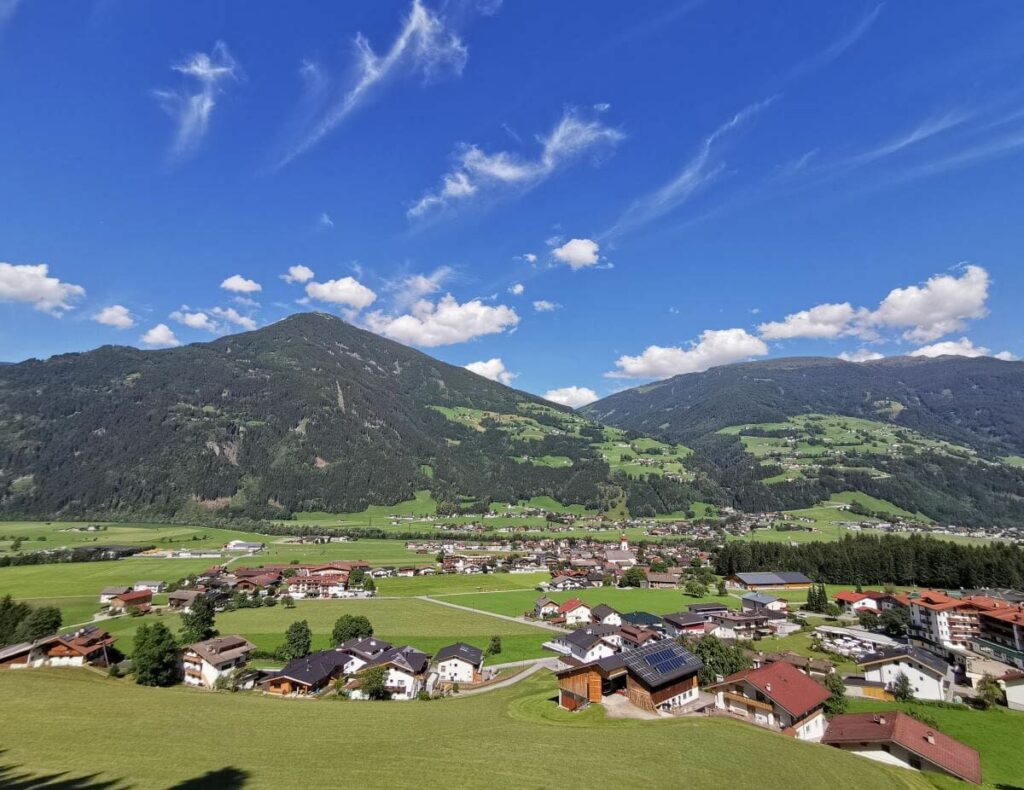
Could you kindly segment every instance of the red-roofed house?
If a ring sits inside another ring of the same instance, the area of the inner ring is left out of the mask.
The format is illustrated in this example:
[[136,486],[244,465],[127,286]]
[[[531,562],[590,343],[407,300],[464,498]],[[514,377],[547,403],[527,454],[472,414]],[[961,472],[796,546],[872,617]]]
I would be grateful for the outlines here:
[[583,625],[591,623],[591,608],[577,598],[573,598],[560,606],[558,610],[558,615],[564,616],[565,623],[570,626],[577,625]]
[[123,593],[112,598],[109,602],[109,606],[112,611],[119,611],[124,612],[131,608],[137,609],[141,611],[147,611],[150,607],[153,595],[151,591],[146,590]]
[[944,773],[974,784],[980,784],[982,780],[980,757],[977,751],[902,712],[889,711],[880,713],[847,714],[833,717],[822,740],[823,743],[884,763],[926,772]]
[[882,594],[861,593],[846,591],[841,591],[834,596],[838,605],[848,612],[855,613],[862,611],[871,611],[877,613],[881,610],[881,606],[880,599]]
[[741,717],[757,725],[780,731],[801,740],[819,741],[824,733],[826,723],[822,705],[831,695],[822,685],[788,663],[778,662],[765,665],[758,669],[747,669],[727,677],[722,681],[706,688],[716,694],[716,709],[727,714]]

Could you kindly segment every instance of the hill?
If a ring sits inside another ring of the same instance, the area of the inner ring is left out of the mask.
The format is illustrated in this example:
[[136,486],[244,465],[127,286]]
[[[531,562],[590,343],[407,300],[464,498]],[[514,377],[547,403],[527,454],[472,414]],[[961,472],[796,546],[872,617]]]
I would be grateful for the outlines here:
[[719,495],[742,509],[755,511],[807,507],[837,492],[856,490],[935,520],[961,524],[1024,526],[1024,477],[1016,460],[1024,451],[1024,412],[1020,407],[1020,394],[1024,389],[1024,363],[978,358],[947,357],[935,359],[896,357],[861,364],[822,358],[791,358],[725,366],[623,391],[583,408],[582,414],[616,428],[687,444],[695,450],[690,466],[720,484]]
[[605,440],[604,432],[571,411],[445,363],[324,314],[304,312],[259,330],[159,352],[114,346],[0,367],[0,512],[25,515],[196,514],[202,511],[276,518],[303,510],[344,512],[411,499],[416,490],[427,489],[449,507],[484,498],[508,501],[546,495],[567,503],[597,503],[609,468],[593,444]]

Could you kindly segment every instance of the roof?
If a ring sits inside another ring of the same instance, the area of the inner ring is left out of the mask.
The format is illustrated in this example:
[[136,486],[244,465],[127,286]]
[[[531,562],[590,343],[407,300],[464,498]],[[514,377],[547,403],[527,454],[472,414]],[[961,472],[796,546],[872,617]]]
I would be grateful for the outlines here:
[[677,612],[679,613],[668,614],[663,617],[664,621],[678,628],[686,628],[704,624],[705,620],[704,615],[696,612]]
[[372,657],[392,648],[394,646],[389,642],[376,638],[371,637],[361,638],[357,637],[347,640],[339,645],[337,649],[363,657]]
[[117,596],[123,594],[132,590],[132,588],[127,586],[110,586],[102,589],[100,594],[106,596]]
[[698,672],[703,666],[701,660],[677,643],[669,640],[661,640],[643,646],[622,655],[625,665],[631,674],[635,675],[650,687],[662,686]]
[[255,649],[254,645],[243,637],[238,635],[227,635],[217,637],[189,645],[185,648],[196,653],[203,659],[212,664],[218,664],[236,660],[241,657],[247,657],[250,652]]
[[610,615],[618,614],[618,612],[608,605],[601,603],[591,609],[592,616],[602,620]]
[[535,603],[535,606],[539,607],[543,607],[549,605],[553,605],[558,606],[557,602],[545,596],[544,597],[538,598]]
[[715,612],[729,609],[727,605],[720,603],[696,603],[687,605],[687,610],[690,612]]
[[898,662],[902,660],[909,660],[925,666],[940,676],[944,676],[947,672],[949,667],[946,661],[930,652],[907,645],[899,645],[892,648],[883,648],[874,652],[863,655],[857,663],[862,667],[869,664]]
[[381,666],[390,664],[414,674],[420,674],[426,669],[430,661],[426,654],[410,646],[403,647],[393,647],[381,653],[368,662],[363,669],[375,666]]
[[590,608],[577,598],[573,598],[560,606],[558,610],[559,613],[567,613],[581,607]]
[[760,592],[752,592],[742,596],[741,600],[765,605],[781,600],[776,596]]
[[594,627],[583,628],[578,629],[562,637],[563,640],[584,650],[588,649],[594,645],[602,641],[604,634],[595,633]]
[[842,714],[832,719],[822,739],[822,744],[841,745],[847,743],[895,743],[957,777],[980,785],[982,778],[980,757],[977,751],[904,713],[895,710],[881,713]]
[[484,654],[481,650],[465,643],[460,642],[441,648],[435,656],[435,661],[439,662],[452,659],[460,659],[474,666],[478,666],[483,662]]
[[743,670],[727,677],[719,684],[715,684],[712,688],[744,680],[785,710],[795,718],[799,719],[828,699],[830,693],[820,684],[787,662],[774,662],[757,669]]
[[676,585],[678,583],[678,579],[675,575],[667,573],[657,573],[647,572],[646,577],[649,583],[655,583]]
[[135,601],[144,602],[152,601],[152,592],[147,590],[122,593],[115,597],[125,603],[129,604]]
[[662,625],[662,618],[647,612],[639,611],[635,611],[622,615],[622,619],[627,622],[634,625],[645,627]]
[[282,670],[273,677],[286,677],[295,681],[302,685],[316,686],[323,682],[347,663],[349,656],[338,650],[332,649],[315,653],[306,657],[291,660]]
[[796,584],[811,583],[811,579],[799,572],[746,572],[733,575],[745,584],[760,585],[789,584]]

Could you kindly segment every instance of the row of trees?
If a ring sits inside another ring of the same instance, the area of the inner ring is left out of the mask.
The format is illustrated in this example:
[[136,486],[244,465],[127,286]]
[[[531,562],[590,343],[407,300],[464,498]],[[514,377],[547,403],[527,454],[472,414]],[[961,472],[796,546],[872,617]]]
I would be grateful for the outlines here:
[[9,594],[0,599],[0,646],[29,642],[56,633],[62,625],[62,616],[59,608],[52,606],[35,607],[25,602],[15,601]]

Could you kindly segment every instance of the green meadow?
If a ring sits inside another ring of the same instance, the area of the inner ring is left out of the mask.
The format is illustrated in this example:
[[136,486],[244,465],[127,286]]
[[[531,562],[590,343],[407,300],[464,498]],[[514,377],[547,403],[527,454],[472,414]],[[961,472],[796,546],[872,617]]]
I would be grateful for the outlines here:
[[[557,592],[546,595],[561,604],[575,597],[590,605],[604,603],[621,612],[643,611],[659,615],[683,611],[688,604],[719,602],[734,608],[741,607],[738,597],[709,595],[703,598],[695,598],[685,595],[681,589],[653,589],[602,587],[569,592]],[[533,610],[535,601],[544,594],[533,590],[456,595],[435,595],[439,599],[474,608],[499,614],[517,616]]]
[[605,787],[612,771],[630,787],[722,787],[724,769],[733,790],[819,790],[824,787],[921,790],[932,787],[923,775],[884,766],[819,745],[804,743],[723,718],[684,718],[650,721],[606,719],[598,705],[575,715],[556,709],[553,676],[543,671],[511,687],[469,698],[410,703],[277,700],[250,693],[206,693],[185,688],[149,689],[80,669],[0,672],[5,720],[18,723],[1,734],[0,785],[27,787],[42,784],[43,776],[85,790],[106,782],[146,790],[175,786],[260,789],[343,781],[346,786],[371,788],[415,785],[421,788],[541,788],[560,782],[576,787]]

